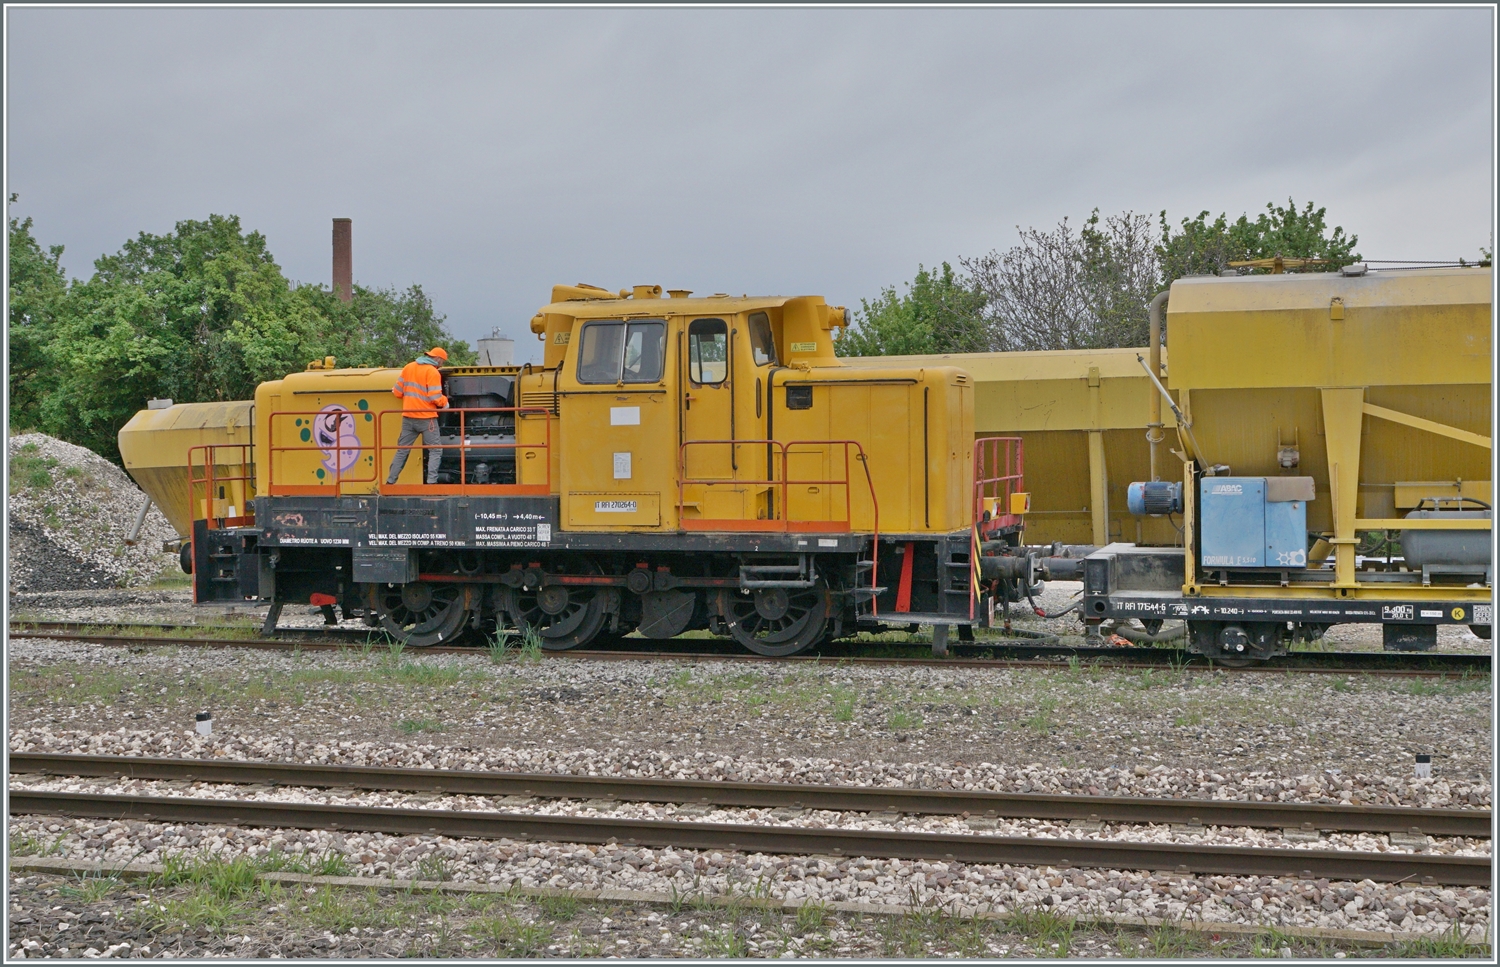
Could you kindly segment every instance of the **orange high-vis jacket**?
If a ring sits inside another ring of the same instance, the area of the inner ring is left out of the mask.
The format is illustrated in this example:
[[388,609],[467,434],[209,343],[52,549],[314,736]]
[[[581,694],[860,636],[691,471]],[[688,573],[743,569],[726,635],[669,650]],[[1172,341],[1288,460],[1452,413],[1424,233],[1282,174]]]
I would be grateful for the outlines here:
[[419,360],[408,364],[403,368],[400,378],[393,387],[392,394],[403,400],[403,418],[430,419],[437,417],[437,409],[448,406],[448,400],[442,393],[439,370],[429,363]]

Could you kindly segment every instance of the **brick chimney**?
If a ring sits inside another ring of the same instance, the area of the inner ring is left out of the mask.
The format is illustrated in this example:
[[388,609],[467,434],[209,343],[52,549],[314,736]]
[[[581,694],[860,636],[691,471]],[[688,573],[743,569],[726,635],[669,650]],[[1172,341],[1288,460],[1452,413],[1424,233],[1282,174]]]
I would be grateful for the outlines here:
[[334,218],[333,223],[333,256],[332,277],[334,290],[340,300],[346,303],[352,301],[352,223],[350,218]]

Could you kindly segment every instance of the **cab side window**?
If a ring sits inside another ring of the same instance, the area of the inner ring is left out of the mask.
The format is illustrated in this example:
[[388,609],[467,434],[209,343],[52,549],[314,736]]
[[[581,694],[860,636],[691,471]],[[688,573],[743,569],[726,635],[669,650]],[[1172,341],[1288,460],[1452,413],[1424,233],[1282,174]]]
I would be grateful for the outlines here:
[[665,324],[659,320],[644,320],[626,323],[621,321],[590,322],[584,325],[579,341],[577,378],[580,383],[654,382],[660,379],[663,371],[665,343]]
[[750,315],[748,320],[753,359],[755,366],[778,365],[774,340],[768,315],[762,311]]
[[665,341],[665,324],[659,321],[629,322],[625,342],[623,373],[623,382],[654,382],[660,380],[663,372]]
[[718,318],[691,321],[688,332],[689,373],[691,381],[701,384],[715,384],[723,382],[727,375],[728,331],[726,323]]

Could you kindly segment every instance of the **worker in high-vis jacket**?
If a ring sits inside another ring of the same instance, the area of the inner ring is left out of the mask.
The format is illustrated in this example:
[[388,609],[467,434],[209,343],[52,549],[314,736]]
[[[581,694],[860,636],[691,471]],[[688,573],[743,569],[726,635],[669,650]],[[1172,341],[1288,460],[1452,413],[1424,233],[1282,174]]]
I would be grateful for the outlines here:
[[448,355],[442,347],[434,347],[403,368],[399,379],[392,389],[392,394],[403,400],[403,415],[396,453],[389,470],[387,484],[395,484],[405,465],[412,445],[420,437],[427,456],[426,484],[437,484],[442,453],[437,418],[438,410],[446,408],[449,402],[442,392],[439,366],[447,362]]

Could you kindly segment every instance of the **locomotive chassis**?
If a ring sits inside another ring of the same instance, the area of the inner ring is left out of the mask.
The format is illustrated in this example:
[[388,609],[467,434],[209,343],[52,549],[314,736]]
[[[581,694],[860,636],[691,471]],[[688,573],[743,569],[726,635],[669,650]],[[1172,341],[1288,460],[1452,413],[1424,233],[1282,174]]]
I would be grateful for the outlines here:
[[[695,628],[733,635],[753,651],[771,655],[792,654],[823,640],[894,623],[966,627],[985,622],[971,583],[971,532],[872,535],[846,532],[584,532],[559,530],[559,499],[554,496],[372,496],[262,496],[255,499],[255,526],[212,528],[197,520],[192,548],[195,598],[198,602],[258,600],[273,605],[270,626],[286,602],[334,606],[377,627],[391,610],[380,597],[418,586],[446,590],[466,615],[455,627],[447,617],[424,633],[399,635],[411,645],[433,644],[457,637],[464,627],[484,631],[527,624],[516,596],[561,587],[582,600],[597,599],[604,618],[598,627],[549,636],[543,629],[543,648],[572,648],[602,633],[622,634],[638,628],[649,638],[667,638]],[[750,604],[770,597],[773,612],[797,594],[824,596],[807,628],[782,640],[758,644],[734,631]],[[691,595],[691,615],[654,616],[650,605],[671,592],[680,612]],[[1018,540],[1018,527],[991,534],[991,540]],[[902,568],[909,548],[913,564]]]

